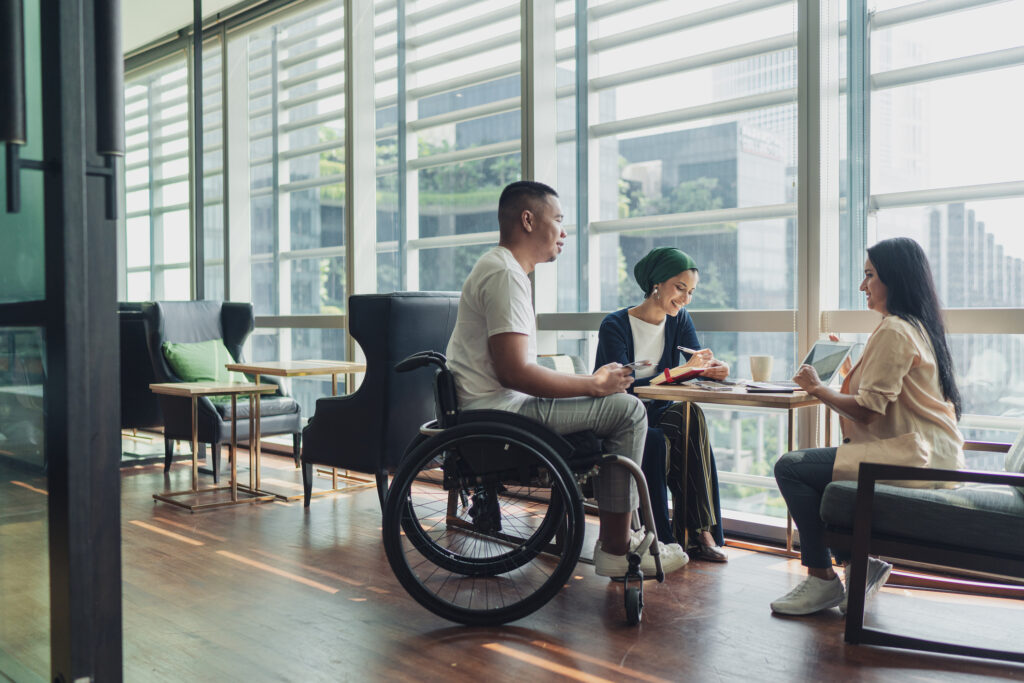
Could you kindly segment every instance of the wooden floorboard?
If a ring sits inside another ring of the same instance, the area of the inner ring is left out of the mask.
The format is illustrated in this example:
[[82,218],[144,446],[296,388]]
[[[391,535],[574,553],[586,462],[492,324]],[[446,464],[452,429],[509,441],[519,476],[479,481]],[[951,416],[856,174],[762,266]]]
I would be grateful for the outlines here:
[[[380,512],[374,488],[314,499],[308,511],[300,503],[251,505],[194,514],[151,499],[152,492],[187,489],[191,469],[183,462],[165,476],[160,465],[125,468],[122,473],[122,532],[125,681],[333,681],[356,680],[540,681],[823,680],[1024,680],[1024,666],[844,644],[843,617],[836,611],[804,618],[774,618],[767,605],[802,578],[797,561],[732,548],[728,565],[693,562],[662,584],[648,583],[642,625],[625,625],[621,586],[595,576],[592,567],[580,564],[568,586],[540,611],[505,628],[471,628],[454,625],[430,614],[408,597],[389,569],[380,540]],[[886,587],[869,606],[868,624],[915,635],[942,637],[995,647],[1024,648],[1024,601],[974,597]],[[45,571],[14,577],[7,565],[30,524],[42,530],[42,515],[0,515],[0,565],[4,591],[0,649],[24,645],[46,625],[31,609],[46,601]],[[18,496],[25,508],[38,506],[42,494],[10,483],[12,478],[43,490],[42,479],[4,473],[0,480],[0,496]],[[264,476],[297,483],[300,475],[287,458],[268,457]],[[41,562],[37,557],[23,559],[37,571]],[[27,620],[12,628],[10,613]],[[11,497],[0,504],[7,511]]]

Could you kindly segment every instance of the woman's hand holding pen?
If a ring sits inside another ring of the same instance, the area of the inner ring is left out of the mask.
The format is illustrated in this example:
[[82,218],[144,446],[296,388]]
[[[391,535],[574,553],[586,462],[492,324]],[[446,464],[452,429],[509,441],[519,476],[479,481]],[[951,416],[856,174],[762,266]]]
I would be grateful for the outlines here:
[[710,349],[706,349],[696,350],[681,346],[678,346],[677,349],[686,353],[690,354],[690,357],[683,366],[689,368],[702,368],[707,367],[714,358],[713,353]]
[[711,349],[703,349],[699,350],[691,349],[687,347],[680,346],[676,348],[686,353],[692,354],[684,367],[697,368],[704,368],[703,376],[712,379],[720,380],[728,377],[729,369],[728,363],[715,359]]

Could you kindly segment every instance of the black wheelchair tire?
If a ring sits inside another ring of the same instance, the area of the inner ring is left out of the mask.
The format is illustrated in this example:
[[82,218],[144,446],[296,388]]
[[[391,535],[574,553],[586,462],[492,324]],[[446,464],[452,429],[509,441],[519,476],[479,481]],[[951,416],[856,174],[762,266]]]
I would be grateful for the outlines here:
[[[524,430],[499,423],[482,422],[455,426],[425,440],[411,450],[396,473],[385,503],[382,534],[388,561],[398,580],[414,599],[433,613],[452,621],[470,625],[496,625],[522,618],[542,607],[555,595],[569,578],[579,558],[584,536],[584,514],[581,495],[572,473],[563,460],[544,442]],[[529,451],[554,474],[551,485],[553,505],[549,505],[539,530],[526,543],[504,555],[481,562],[453,554],[435,546],[411,516],[410,490],[421,468],[435,459],[437,454],[457,448],[460,441],[482,438],[504,440]],[[513,569],[533,561],[561,525],[564,532],[563,551],[554,569],[540,587],[515,602],[494,609],[465,607],[445,600],[425,586],[409,565],[403,545],[403,535],[430,561],[446,570],[469,577],[486,576]]]

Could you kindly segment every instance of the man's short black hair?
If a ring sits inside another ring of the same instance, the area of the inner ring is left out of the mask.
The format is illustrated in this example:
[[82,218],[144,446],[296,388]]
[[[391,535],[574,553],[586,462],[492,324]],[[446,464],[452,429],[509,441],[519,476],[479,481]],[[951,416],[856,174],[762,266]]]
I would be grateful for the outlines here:
[[516,223],[524,210],[535,210],[534,201],[544,202],[548,196],[558,197],[558,193],[551,187],[543,183],[532,181],[518,181],[510,184],[504,188],[499,199],[498,212],[499,226],[504,226]]

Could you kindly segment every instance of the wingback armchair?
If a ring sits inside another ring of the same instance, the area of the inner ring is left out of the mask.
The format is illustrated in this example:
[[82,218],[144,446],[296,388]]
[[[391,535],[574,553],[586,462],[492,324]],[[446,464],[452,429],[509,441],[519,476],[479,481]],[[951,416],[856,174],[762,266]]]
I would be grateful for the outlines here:
[[[142,307],[150,340],[148,345],[155,382],[181,382],[163,354],[163,342],[192,343],[221,339],[233,360],[242,362],[242,346],[254,327],[253,307],[248,303],[209,301],[175,301],[171,302],[145,302]],[[200,396],[198,410],[198,442],[211,445],[211,464],[215,482],[219,481],[221,445],[229,442],[231,433],[230,404]],[[292,434],[295,453],[299,453],[301,442],[301,418],[299,405],[279,387],[277,394],[262,397],[260,416],[261,435]],[[174,440],[191,440],[191,402],[189,398],[159,395],[165,429],[165,472],[170,467]],[[237,433],[241,443],[247,442],[249,429],[249,402],[239,402]],[[262,383],[276,383],[275,378],[261,377]]]
[[148,338],[145,320],[142,311],[142,304],[138,302],[118,302],[118,313],[120,338],[121,429],[141,429],[164,426],[158,396],[149,390],[149,384],[156,382],[148,346]]
[[412,353],[427,350],[445,351],[456,321],[459,292],[398,292],[389,294],[354,295],[349,298],[349,332],[365,353],[367,370],[364,380],[357,391],[347,396],[328,397],[317,400],[315,413],[303,432],[302,470],[306,507],[310,501],[314,464],[375,474],[381,503],[386,492],[388,471],[396,467],[410,442],[416,435],[420,426],[434,417],[433,377],[427,372],[398,374],[393,366]]

